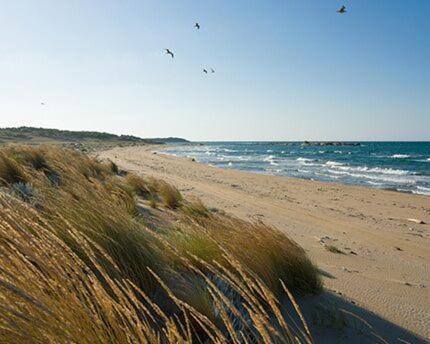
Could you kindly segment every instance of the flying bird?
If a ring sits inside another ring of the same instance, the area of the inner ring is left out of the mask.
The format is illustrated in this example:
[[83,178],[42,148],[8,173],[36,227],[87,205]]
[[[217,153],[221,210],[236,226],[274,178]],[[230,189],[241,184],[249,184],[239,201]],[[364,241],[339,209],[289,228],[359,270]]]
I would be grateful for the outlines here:
[[198,31],[200,29],[200,25],[197,21],[195,24],[195,29],[196,27]]
[[45,103],[43,102],[41,102],[41,105],[45,105]]
[[203,69],[203,72],[207,74],[209,72],[205,69]]
[[344,7],[343,5],[337,12],[341,14],[343,14],[347,12],[346,9],[345,5]]
[[166,54],[172,55],[171,56],[173,59],[174,57],[174,56],[173,52],[166,48],[165,51],[166,49]]
[[211,73],[215,73],[215,71],[212,67],[211,69]]

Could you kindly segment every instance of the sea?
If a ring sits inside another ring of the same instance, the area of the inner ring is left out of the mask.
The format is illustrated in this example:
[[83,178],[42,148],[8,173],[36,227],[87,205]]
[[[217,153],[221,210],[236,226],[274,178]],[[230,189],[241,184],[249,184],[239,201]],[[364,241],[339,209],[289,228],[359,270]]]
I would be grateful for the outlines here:
[[284,176],[313,180],[366,186],[376,188],[393,190],[418,194],[430,195],[430,142],[346,142],[340,143],[324,142],[194,142],[169,147],[164,153],[177,156],[193,158],[199,162],[227,169],[240,170],[271,175]]

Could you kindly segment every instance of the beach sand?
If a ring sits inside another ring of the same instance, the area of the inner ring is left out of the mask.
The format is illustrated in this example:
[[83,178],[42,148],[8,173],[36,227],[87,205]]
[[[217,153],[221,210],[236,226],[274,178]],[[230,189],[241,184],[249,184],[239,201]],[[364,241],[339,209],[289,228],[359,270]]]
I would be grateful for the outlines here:
[[[333,292],[327,293],[326,298],[351,310],[375,326],[380,334],[390,339],[399,337],[414,342],[420,341],[403,330],[411,331],[425,338],[430,338],[430,197],[361,187],[311,181],[221,169],[194,162],[190,159],[171,156],[153,152],[160,146],[122,147],[98,153],[99,158],[112,160],[122,168],[146,176],[161,178],[176,185],[184,195],[194,195],[202,199],[207,206],[221,209],[240,217],[252,220],[261,220],[280,229],[297,241],[320,268],[326,289]],[[326,249],[325,245],[333,245],[344,253],[333,253]],[[420,224],[407,219],[416,219],[426,223]]]

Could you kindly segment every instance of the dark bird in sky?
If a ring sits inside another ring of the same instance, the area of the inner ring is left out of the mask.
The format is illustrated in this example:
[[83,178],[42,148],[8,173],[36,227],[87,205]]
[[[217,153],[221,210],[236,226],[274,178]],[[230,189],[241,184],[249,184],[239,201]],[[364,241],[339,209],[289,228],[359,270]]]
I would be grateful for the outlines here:
[[196,27],[198,31],[200,29],[200,25],[197,21],[195,24],[195,29]]
[[343,5],[337,12],[341,14],[343,14],[347,12],[346,9],[345,5],[344,7]]
[[41,105],[45,105],[45,103],[43,102],[41,102]]
[[205,69],[203,69],[203,72],[207,74],[209,72]]
[[215,73],[215,71],[212,67],[211,69],[211,72],[214,73]]
[[166,54],[172,55],[171,56],[173,59],[174,57],[174,56],[173,52],[166,48],[165,51],[166,49]]

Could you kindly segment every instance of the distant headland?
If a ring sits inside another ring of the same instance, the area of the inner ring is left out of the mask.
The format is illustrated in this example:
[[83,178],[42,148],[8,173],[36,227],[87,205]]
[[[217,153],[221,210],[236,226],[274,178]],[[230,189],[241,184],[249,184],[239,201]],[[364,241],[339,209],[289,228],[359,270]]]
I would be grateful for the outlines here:
[[125,146],[147,144],[185,143],[189,141],[185,139],[176,137],[158,138],[145,138],[129,135],[118,135],[104,132],[88,131],[75,131],[46,128],[42,128],[22,126],[23,127],[0,128],[0,145],[9,143],[32,144],[60,144],[83,151],[90,151],[108,148],[115,146]]

